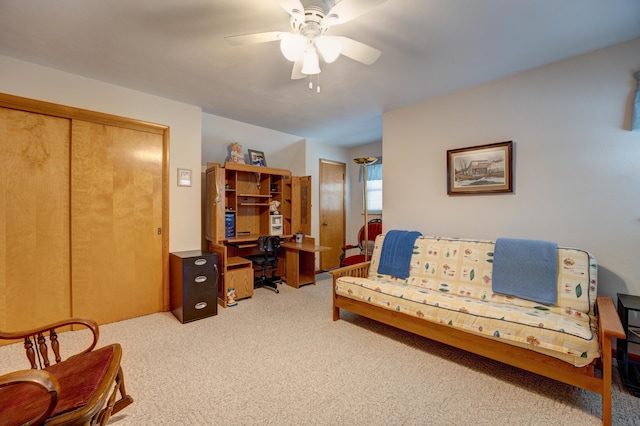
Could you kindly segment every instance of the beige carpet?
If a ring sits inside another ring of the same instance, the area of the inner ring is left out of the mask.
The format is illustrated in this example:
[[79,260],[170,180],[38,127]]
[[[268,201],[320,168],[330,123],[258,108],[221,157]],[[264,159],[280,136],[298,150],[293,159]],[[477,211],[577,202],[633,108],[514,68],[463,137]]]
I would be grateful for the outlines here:
[[[111,425],[344,425],[600,425],[601,400],[597,395],[442,345],[348,313],[335,323],[331,317],[331,280],[322,280],[315,286],[306,286],[297,290],[284,285],[278,295],[268,289],[258,289],[252,299],[240,301],[237,307],[220,309],[217,316],[182,325],[168,312],[101,326],[101,343],[121,342],[124,352],[123,365],[127,387],[136,402],[112,418]],[[614,425],[640,425],[640,401],[623,388],[616,371],[614,379]],[[0,348],[0,374],[27,366],[21,345]],[[61,335],[62,349],[77,347],[84,333],[72,332]]]

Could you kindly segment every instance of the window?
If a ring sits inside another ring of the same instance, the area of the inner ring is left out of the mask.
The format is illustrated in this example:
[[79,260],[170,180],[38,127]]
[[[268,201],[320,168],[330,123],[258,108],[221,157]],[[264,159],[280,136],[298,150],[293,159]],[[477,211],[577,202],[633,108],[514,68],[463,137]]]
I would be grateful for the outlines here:
[[378,180],[368,180],[367,185],[367,205],[369,213],[382,213],[382,179]]
[[[382,158],[378,156],[378,161],[375,163],[367,167],[367,201],[368,213],[382,213]],[[360,182],[364,181],[362,167],[360,169]],[[364,204],[363,206],[363,212],[364,210]]]

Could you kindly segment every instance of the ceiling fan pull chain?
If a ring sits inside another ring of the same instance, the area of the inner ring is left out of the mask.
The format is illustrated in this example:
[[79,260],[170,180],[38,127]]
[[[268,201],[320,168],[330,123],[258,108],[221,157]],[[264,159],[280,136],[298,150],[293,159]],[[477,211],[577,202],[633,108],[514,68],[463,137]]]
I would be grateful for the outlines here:
[[321,89],[320,88],[320,83],[319,78],[320,80],[320,76],[321,75],[317,74],[317,81],[316,90],[317,94],[320,94]]

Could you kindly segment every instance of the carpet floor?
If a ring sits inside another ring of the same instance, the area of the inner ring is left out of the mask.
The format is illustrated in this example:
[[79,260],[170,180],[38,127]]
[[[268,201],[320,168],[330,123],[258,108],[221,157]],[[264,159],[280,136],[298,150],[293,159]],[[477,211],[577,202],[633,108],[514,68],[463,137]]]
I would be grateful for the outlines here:
[[[295,289],[282,284],[279,295],[268,289],[257,289],[253,298],[239,301],[238,306],[219,310],[218,315],[182,325],[169,313],[160,313],[102,326],[99,346],[118,341],[123,347],[123,367],[128,391],[135,403],[111,418],[110,425],[499,425],[600,425],[601,404],[599,395],[532,374],[413,335],[344,311],[340,321],[332,321],[330,279],[323,279],[316,285]],[[613,424],[618,425],[640,425],[640,400],[622,387],[618,373],[614,371],[613,400]],[[0,374],[28,367],[21,343],[0,348]],[[60,335],[63,353],[79,349],[89,333],[69,332]]]

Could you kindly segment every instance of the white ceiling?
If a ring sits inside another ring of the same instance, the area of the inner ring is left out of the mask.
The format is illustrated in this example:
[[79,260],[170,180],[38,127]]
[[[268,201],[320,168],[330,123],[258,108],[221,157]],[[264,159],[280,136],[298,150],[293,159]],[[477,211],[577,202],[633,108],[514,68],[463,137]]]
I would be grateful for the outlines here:
[[0,54],[203,107],[204,112],[335,145],[352,146],[381,141],[383,112],[610,45],[640,37],[640,0],[391,0],[350,22],[330,29],[329,35],[345,35],[383,51],[375,64],[367,66],[342,56],[333,64],[321,64],[321,94],[308,90],[308,80],[290,80],[291,64],[280,54],[278,42],[232,47],[223,40],[225,36],[267,31],[287,31],[290,16],[273,0],[0,0]]

